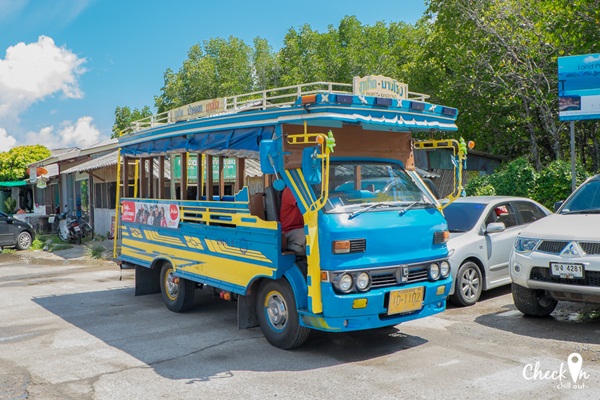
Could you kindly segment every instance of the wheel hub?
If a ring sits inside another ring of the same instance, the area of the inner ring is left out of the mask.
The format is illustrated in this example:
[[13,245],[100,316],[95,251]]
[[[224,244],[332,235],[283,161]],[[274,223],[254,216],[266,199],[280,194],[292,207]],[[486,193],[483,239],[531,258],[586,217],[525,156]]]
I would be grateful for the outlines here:
[[175,283],[173,275],[171,270],[168,275],[167,278],[167,291],[169,295],[172,299],[177,297],[178,289],[178,284]]
[[463,275],[462,280],[462,291],[465,296],[470,299],[474,298],[479,289],[480,282],[477,273],[472,269],[467,269]]
[[267,313],[270,321],[276,328],[280,328],[284,327],[287,321],[288,317],[288,313],[285,301],[280,295],[276,294],[272,294],[268,299],[267,304]]

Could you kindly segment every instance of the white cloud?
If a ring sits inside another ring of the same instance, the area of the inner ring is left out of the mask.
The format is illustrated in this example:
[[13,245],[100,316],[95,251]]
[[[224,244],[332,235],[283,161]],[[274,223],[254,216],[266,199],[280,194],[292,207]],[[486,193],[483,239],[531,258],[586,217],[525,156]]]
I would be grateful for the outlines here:
[[97,143],[108,138],[102,137],[100,132],[93,124],[93,118],[89,116],[85,116],[78,119],[75,124],[69,121],[64,121],[60,129],[57,132],[53,126],[43,128],[38,132],[30,132],[26,134],[26,142],[29,144],[41,144],[50,149],[54,149],[70,147],[74,147],[85,148]]
[[22,42],[8,48],[4,60],[0,59],[0,117],[11,117],[15,119],[35,102],[57,93],[61,93],[68,98],[82,98],[83,94],[78,85],[78,77],[86,71],[82,66],[86,62],[85,58],[79,58],[68,49],[56,46],[52,38],[41,35],[36,43],[26,44]]
[[16,139],[8,134],[6,130],[2,128],[0,128],[0,152],[5,152],[9,150],[15,146],[16,144]]

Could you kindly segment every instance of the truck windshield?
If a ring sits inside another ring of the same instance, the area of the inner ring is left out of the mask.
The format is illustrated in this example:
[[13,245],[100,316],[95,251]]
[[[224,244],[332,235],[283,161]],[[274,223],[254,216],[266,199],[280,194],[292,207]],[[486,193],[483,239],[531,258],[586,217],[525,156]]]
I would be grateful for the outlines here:
[[330,167],[329,197],[323,211],[330,213],[357,213],[394,208],[403,209],[407,207],[413,208],[417,207],[435,207],[434,203],[423,192],[412,179],[400,166],[389,163],[365,163],[331,162]]

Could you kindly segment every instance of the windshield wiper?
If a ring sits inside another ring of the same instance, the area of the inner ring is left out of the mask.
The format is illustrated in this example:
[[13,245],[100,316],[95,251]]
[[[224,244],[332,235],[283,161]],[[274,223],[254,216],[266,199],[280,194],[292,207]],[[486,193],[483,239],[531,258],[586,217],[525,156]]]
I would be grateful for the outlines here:
[[401,210],[400,209],[399,216],[400,216],[407,212],[407,211],[415,206],[415,205],[423,203],[419,201],[415,201],[407,206]]
[[372,203],[365,207],[353,212],[353,213],[350,214],[349,219],[351,219],[358,215],[359,215],[365,212],[374,208],[381,207],[387,205],[387,204],[382,202],[378,202],[376,203]]

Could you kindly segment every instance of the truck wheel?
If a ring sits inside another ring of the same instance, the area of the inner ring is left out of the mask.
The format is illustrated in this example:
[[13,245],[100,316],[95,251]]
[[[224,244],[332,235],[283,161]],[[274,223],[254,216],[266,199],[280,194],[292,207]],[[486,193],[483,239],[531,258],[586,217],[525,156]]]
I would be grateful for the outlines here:
[[173,275],[174,269],[171,263],[165,262],[161,270],[161,276],[160,281],[162,297],[168,309],[174,312],[182,312],[188,310],[193,306],[195,293],[195,282],[181,278],[175,278]]
[[534,290],[523,287],[512,282],[511,289],[514,302],[517,309],[525,315],[537,317],[545,317],[552,313],[556,307],[558,302],[549,295],[544,290]]
[[457,273],[455,280],[455,286],[454,293],[451,297],[452,303],[461,306],[470,306],[476,303],[480,297],[482,290],[482,275],[478,265],[470,260],[461,265]]
[[308,328],[300,326],[299,317],[293,292],[290,286],[284,278],[276,281],[268,280],[263,283],[258,291],[257,302],[257,315],[260,327],[264,335],[269,342],[276,347],[283,349],[289,349],[300,346],[306,341],[310,332]]
[[23,231],[18,235],[17,239],[16,246],[18,250],[26,250],[31,246],[32,242],[32,236],[29,232],[25,231]]

